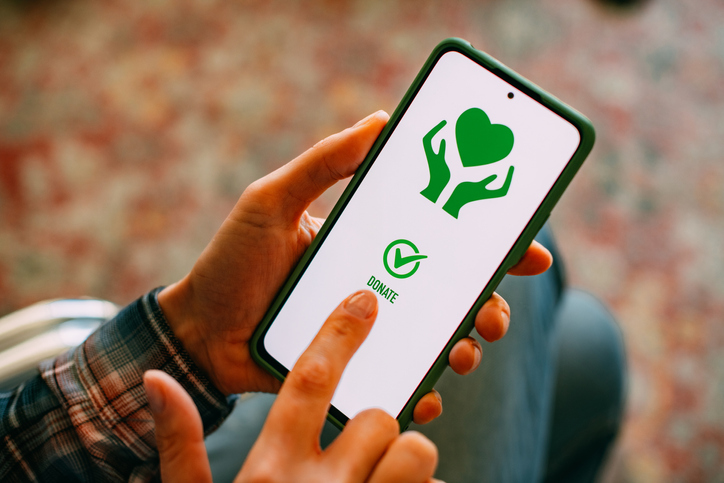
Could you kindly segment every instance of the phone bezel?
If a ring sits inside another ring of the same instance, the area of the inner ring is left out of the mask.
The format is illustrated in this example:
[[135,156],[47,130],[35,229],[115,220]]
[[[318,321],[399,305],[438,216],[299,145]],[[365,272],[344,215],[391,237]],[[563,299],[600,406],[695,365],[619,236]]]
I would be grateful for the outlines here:
[[[266,351],[263,341],[267,331],[357,189],[439,59],[448,52],[454,51],[464,55],[517,89],[531,97],[575,126],[581,136],[579,146],[490,280],[421,382],[410,397],[397,417],[402,431],[412,422],[412,413],[417,402],[425,394],[431,390],[448,365],[449,353],[456,342],[469,335],[474,326],[475,315],[496,288],[509,268],[517,263],[547,219],[551,211],[592,148],[595,140],[595,132],[591,123],[585,116],[483,52],[477,50],[469,43],[461,39],[449,38],[437,45],[418,74],[363,162],[360,166],[311,244],[277,295],[256,330],[251,341],[252,356],[255,361],[280,380],[284,380],[289,371]],[[328,419],[341,429],[349,418],[335,407],[330,405]]]

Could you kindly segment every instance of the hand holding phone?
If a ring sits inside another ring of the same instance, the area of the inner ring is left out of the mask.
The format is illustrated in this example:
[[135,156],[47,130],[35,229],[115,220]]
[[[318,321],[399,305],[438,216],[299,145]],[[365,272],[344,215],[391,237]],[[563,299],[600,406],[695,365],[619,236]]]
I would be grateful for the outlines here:
[[595,135],[590,120],[463,40],[447,39],[436,47],[306,253],[288,279],[255,333],[251,346],[254,359],[282,380],[319,328],[319,323],[345,293],[367,287],[377,293],[382,303],[377,326],[348,366],[332,401],[329,418],[340,427],[365,408],[378,407],[397,417],[403,430],[416,416],[418,404],[425,398],[475,324],[476,316],[505,274],[519,261],[592,147]]
[[[224,394],[259,391],[277,392],[282,383],[252,360],[249,341],[276,294],[315,236],[322,222],[306,213],[307,206],[331,185],[355,172],[386,123],[389,116],[378,111],[355,126],[329,137],[281,168],[249,186],[188,275],[159,293],[159,302],[172,329],[196,363]],[[507,304],[499,297],[493,297],[481,308],[477,321],[478,331],[490,342],[504,335],[510,313]],[[480,349],[472,339],[463,339],[450,354],[450,366],[458,373],[469,373],[479,361]],[[538,244],[532,246],[518,268],[518,275],[532,275],[545,269],[550,263],[550,254]],[[438,395],[430,391],[416,406],[415,422],[428,422],[441,412],[442,408]]]
[[[272,407],[262,430],[235,481],[270,481],[429,482],[436,467],[437,453],[435,445],[419,433],[399,434],[398,422],[382,410],[374,409],[361,413],[351,421],[334,442],[324,450],[319,447],[320,435],[331,398],[346,365],[369,333],[377,314],[377,299],[371,292],[360,292],[350,296],[335,309],[290,373]],[[144,380],[156,427],[156,438],[163,480],[177,482],[211,482],[211,473],[204,443],[203,427],[199,413],[190,397],[174,379],[160,371],[148,371]]]

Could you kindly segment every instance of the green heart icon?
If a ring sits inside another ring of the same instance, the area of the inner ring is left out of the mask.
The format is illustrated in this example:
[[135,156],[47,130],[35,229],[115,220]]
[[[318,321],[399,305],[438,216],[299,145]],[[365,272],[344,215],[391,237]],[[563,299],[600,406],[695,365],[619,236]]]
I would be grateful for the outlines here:
[[480,166],[497,162],[508,156],[512,149],[514,142],[513,132],[507,126],[500,124],[492,124],[484,111],[478,108],[471,108],[462,113],[458,119],[455,128],[456,140],[460,158],[464,167]]

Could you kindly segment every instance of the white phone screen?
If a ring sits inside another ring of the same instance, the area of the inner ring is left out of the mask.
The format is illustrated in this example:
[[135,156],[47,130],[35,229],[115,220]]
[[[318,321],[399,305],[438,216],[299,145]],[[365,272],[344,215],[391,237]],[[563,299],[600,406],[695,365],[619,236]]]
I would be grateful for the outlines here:
[[459,52],[448,52],[441,56],[272,323],[264,339],[265,351],[290,370],[335,307],[348,296],[361,289],[375,290],[379,304],[378,318],[371,332],[346,369],[331,403],[349,418],[373,406],[397,417],[504,259],[578,147],[581,135],[573,124]]

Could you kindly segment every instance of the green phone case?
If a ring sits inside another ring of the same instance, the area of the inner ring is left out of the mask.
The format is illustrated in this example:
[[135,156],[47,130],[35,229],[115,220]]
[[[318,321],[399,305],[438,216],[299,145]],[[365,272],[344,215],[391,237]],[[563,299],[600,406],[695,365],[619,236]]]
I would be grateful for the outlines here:
[[[450,351],[456,342],[468,336],[474,327],[475,315],[496,288],[508,270],[521,258],[548,217],[551,211],[593,147],[595,136],[594,128],[586,117],[483,52],[476,50],[469,42],[456,38],[442,40],[432,52],[349,184],[312,243],[275,298],[265,316],[255,331],[251,343],[252,356],[256,362],[280,380],[285,380],[286,372],[273,361],[266,358],[263,346],[263,338],[278,312],[338,218],[376,158],[387,139],[394,130],[432,69],[443,54],[452,51],[460,52],[567,120],[577,128],[580,134],[580,144],[571,159],[502,263],[423,380],[409,400],[398,417],[401,430],[405,430],[412,420],[413,410],[420,398],[431,390],[447,366]],[[333,408],[327,418],[341,429],[346,423],[346,418]]]

